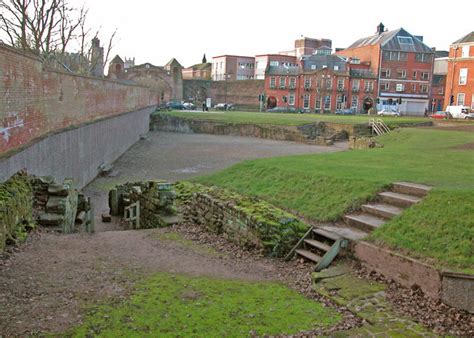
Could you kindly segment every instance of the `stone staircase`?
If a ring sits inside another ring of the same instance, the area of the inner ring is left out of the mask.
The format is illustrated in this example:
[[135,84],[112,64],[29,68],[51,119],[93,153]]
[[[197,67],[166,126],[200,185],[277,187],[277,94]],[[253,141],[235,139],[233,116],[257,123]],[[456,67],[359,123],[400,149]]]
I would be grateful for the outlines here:
[[392,218],[399,215],[407,208],[421,201],[433,187],[414,183],[404,182],[394,182],[390,191],[385,191],[378,194],[377,199],[373,202],[363,205],[359,211],[343,216],[343,222],[327,224],[321,224],[316,227],[312,227],[291,251],[285,259],[292,259],[295,255],[302,257],[306,260],[316,263],[315,271],[319,271],[327,267],[338,254],[341,249],[346,247],[349,240],[360,240]]

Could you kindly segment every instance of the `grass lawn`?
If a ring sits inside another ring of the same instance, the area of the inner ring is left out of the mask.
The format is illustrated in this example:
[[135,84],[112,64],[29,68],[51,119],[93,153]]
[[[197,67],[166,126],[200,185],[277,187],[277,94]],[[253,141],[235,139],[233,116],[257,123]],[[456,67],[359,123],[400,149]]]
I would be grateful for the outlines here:
[[[239,112],[184,112],[180,111],[162,112],[158,112],[159,113],[169,114],[174,116],[192,119],[219,121],[233,123],[243,123],[268,124],[277,125],[296,126],[321,121],[348,124],[363,124],[368,122],[373,116],[362,115],[350,116],[327,115],[313,114],[296,114],[274,113]],[[383,120],[388,124],[395,125],[399,123],[416,123],[429,121],[425,118],[409,117],[384,117]]]
[[235,337],[250,336],[251,331],[259,335],[269,334],[273,335],[283,333],[290,334],[312,329],[332,326],[341,320],[341,316],[333,309],[324,307],[319,303],[310,300],[281,284],[265,282],[261,283],[188,277],[161,273],[145,279],[139,284],[129,300],[122,303],[101,305],[91,309],[82,325],[73,330],[72,336],[143,337],[176,337],[178,331],[181,337]]
[[200,183],[220,186],[265,199],[278,206],[295,211],[315,221],[335,221],[345,213],[356,208],[394,181],[408,181],[428,184],[436,187],[425,200],[400,216],[393,219],[372,234],[372,240],[381,241],[392,247],[401,249],[413,256],[433,259],[437,265],[453,269],[474,272],[474,151],[468,147],[463,149],[456,146],[474,143],[474,133],[410,128],[397,130],[380,138],[383,148],[325,154],[284,157],[246,161],[212,175],[195,179]]

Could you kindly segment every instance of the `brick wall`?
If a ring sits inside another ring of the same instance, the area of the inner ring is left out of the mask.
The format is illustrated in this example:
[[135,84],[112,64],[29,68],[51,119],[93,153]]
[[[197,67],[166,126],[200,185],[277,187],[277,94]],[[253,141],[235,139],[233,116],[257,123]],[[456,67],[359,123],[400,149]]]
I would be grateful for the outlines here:
[[134,85],[126,85],[113,81],[77,75],[44,69],[41,63],[35,58],[18,52],[0,43],[0,156],[29,144],[46,135],[55,132],[99,119],[137,110],[156,104],[156,96],[145,87]]

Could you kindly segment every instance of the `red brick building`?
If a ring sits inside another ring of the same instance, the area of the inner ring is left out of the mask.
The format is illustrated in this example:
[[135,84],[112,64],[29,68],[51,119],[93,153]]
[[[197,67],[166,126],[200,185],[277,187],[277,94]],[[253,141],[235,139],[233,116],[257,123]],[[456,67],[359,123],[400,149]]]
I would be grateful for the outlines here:
[[450,50],[448,62],[448,72],[446,82],[445,106],[452,104],[453,105],[462,105],[469,106],[474,109],[474,31],[454,42],[450,47]]
[[423,37],[412,35],[402,28],[391,31],[386,31],[384,25],[380,24],[375,35],[363,38],[358,40],[346,49],[337,52],[338,55],[344,56],[355,62],[367,63],[371,71],[377,78],[378,86],[375,91],[377,94],[378,110],[389,107],[399,110],[402,114],[417,115],[423,115],[429,107],[433,73],[434,51],[423,43]]
[[297,66],[297,57],[289,55],[273,54],[264,54],[262,55],[255,55],[255,68],[254,79],[261,80],[265,79],[265,73],[268,66]]
[[255,57],[250,56],[222,55],[221,56],[212,57],[212,81],[227,81],[246,80],[250,80],[254,79]]

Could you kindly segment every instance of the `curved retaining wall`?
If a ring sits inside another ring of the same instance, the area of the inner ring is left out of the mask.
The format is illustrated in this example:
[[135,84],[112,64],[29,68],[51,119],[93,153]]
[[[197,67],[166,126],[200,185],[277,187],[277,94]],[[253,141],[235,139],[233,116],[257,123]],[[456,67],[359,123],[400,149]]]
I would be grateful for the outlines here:
[[286,126],[251,124],[232,123],[207,120],[195,120],[178,117],[166,114],[159,114],[152,117],[150,130],[154,130],[183,133],[198,133],[252,137],[285,141],[290,141],[310,144],[329,145],[338,140],[346,140],[349,136],[362,134],[366,132],[367,127],[363,125],[351,125],[320,122],[300,126],[296,127]]

